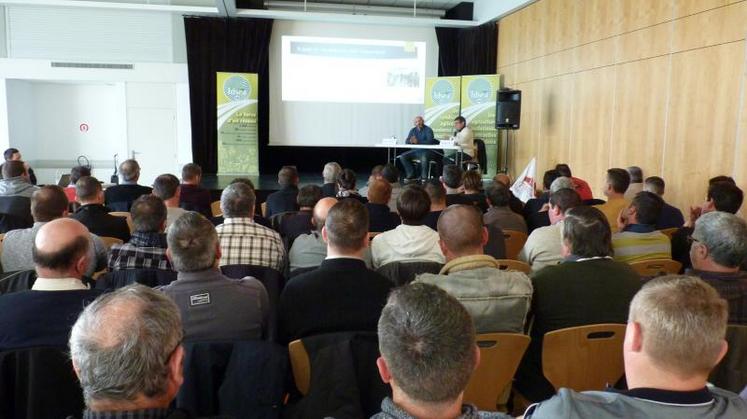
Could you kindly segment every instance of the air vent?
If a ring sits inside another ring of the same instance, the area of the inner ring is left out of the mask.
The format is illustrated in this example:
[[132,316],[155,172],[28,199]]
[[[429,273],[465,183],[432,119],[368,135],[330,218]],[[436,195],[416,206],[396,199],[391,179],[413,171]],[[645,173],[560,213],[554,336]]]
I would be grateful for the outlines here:
[[65,62],[52,62],[50,67],[67,68],[76,68],[99,69],[108,69],[127,70],[131,70],[135,67],[131,64],[121,64],[99,63],[87,63]]

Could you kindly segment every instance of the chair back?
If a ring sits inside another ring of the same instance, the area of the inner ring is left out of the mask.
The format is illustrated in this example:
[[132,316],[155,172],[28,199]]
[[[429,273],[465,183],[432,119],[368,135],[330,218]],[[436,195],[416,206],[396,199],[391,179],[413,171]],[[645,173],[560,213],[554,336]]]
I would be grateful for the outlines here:
[[500,227],[493,225],[487,225],[486,227],[488,231],[488,241],[483,248],[484,253],[496,259],[506,259],[506,245],[503,231]]
[[67,354],[67,347],[37,347],[11,350],[0,352],[0,418],[55,418],[78,417],[84,409],[82,390],[73,369],[72,363]]
[[438,274],[442,268],[444,264],[430,261],[400,261],[396,262],[391,262],[379,267],[376,272],[388,278],[395,286],[399,286],[407,284],[413,281],[417,275],[424,273],[429,273]]
[[0,295],[16,292],[30,290],[37,278],[36,270],[27,270],[23,271],[5,272],[0,280]]
[[33,226],[33,218],[30,209],[30,198],[19,196],[0,196],[0,233],[5,233],[11,230],[16,229],[29,228]]
[[657,260],[652,260],[630,263],[630,267],[634,269],[640,276],[651,278],[669,274],[675,274],[679,273],[682,266],[681,262],[667,259],[655,259]]
[[294,380],[296,387],[303,396],[307,395],[309,391],[311,376],[311,369],[309,356],[300,338],[289,343],[288,348],[290,361]]
[[131,233],[133,232],[133,228],[131,215],[130,212],[124,211],[111,211],[113,212],[109,212],[109,215],[126,218],[127,223]]
[[130,284],[137,283],[151,287],[162,286],[169,284],[177,279],[177,272],[157,269],[123,269],[104,273],[97,277],[95,284],[95,289],[104,289],[111,290],[121,288]]
[[184,380],[176,399],[176,406],[189,412],[196,417],[211,417],[216,416],[242,418],[279,418],[283,403],[285,379],[288,371],[288,357],[286,348],[276,344],[259,340],[210,342],[184,342],[185,355],[183,366]]
[[99,236],[99,237],[109,250],[114,244],[119,245],[123,244],[123,240],[117,238],[105,236]]
[[222,202],[218,201],[213,201],[210,206],[212,215],[214,217],[220,217],[223,215],[220,203]]
[[279,298],[285,284],[285,278],[281,273],[274,269],[262,266],[235,264],[237,265],[225,265],[220,268],[223,274],[229,278],[240,279],[250,276],[260,281],[264,286],[267,292],[270,305],[270,311],[267,328],[268,332],[267,335],[269,340],[274,341],[277,337],[278,315]]
[[728,351],[725,356],[713,371],[712,371],[708,381],[712,383],[716,386],[739,394],[743,389],[747,388],[747,325],[730,324],[727,328],[726,339],[728,346]]
[[506,252],[506,259],[517,259],[520,252],[527,240],[527,234],[522,232],[510,230],[503,230],[505,242]]
[[264,217],[266,217],[267,211],[267,202],[265,201],[266,202],[262,202],[260,206],[261,211],[261,215]]
[[499,267],[500,270],[517,271],[529,274],[531,273],[531,266],[524,262],[516,260],[510,259],[498,259]]
[[498,403],[499,398],[510,384],[530,341],[529,336],[518,334],[500,333],[477,334],[476,341],[480,351],[480,364],[473,374],[464,393],[464,401],[475,405],[481,410],[495,411]]
[[543,338],[542,361],[544,375],[557,390],[563,387],[578,391],[603,390],[607,385],[611,385],[618,381],[624,374],[623,352],[623,343],[626,325],[622,324],[597,324],[560,329],[545,334]]
[[476,152],[477,161],[479,162],[481,173],[483,174],[487,173],[487,156],[485,142],[481,139],[474,139],[474,143]]
[[673,235],[678,231],[678,228],[674,227],[672,228],[670,228],[659,230],[661,233],[665,235],[671,240]]

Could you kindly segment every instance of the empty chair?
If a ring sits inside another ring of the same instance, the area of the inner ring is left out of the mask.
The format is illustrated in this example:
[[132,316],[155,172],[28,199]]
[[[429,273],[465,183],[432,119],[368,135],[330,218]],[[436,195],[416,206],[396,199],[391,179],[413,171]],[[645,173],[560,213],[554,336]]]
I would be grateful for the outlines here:
[[503,230],[505,242],[505,251],[507,259],[517,259],[520,252],[526,242],[528,237],[527,234],[521,232],[509,230]]
[[213,217],[220,217],[223,215],[222,210],[220,205],[220,201],[215,201],[211,203],[211,212]]
[[655,259],[657,260],[652,260],[630,263],[630,265],[641,277],[655,277],[670,274],[675,274],[679,273],[682,266],[680,262],[668,259]]

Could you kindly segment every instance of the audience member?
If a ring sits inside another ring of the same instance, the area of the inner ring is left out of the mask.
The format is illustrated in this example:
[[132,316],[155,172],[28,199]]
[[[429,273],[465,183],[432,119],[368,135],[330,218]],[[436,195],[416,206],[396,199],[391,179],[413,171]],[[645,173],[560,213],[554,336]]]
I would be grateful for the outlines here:
[[524,203],[519,199],[515,196],[511,190],[513,183],[511,178],[508,174],[502,173],[498,173],[493,177],[493,181],[501,183],[509,190],[510,198],[509,202],[509,206],[511,210],[520,215],[524,215],[523,214]]
[[464,194],[456,201],[463,201],[457,203],[466,204],[470,204],[475,206],[480,209],[480,211],[484,213],[488,210],[488,204],[483,190],[482,177],[479,171],[475,170],[469,170],[464,173],[463,179],[464,189]]
[[628,208],[621,212],[618,221],[619,232],[612,235],[612,241],[615,260],[628,263],[659,259],[671,259],[671,245],[670,240],[666,235],[655,229],[655,224],[661,212],[663,201],[657,194],[643,191],[636,195]]
[[541,211],[545,205],[549,202],[550,189],[553,181],[561,176],[559,171],[553,169],[545,172],[543,176],[543,192],[538,197],[529,199],[524,206],[524,212],[523,214],[526,220],[533,214]]
[[398,198],[401,193],[402,189],[399,180],[400,175],[399,171],[393,163],[387,163],[382,170],[381,175],[383,179],[390,183],[392,190],[390,199],[388,203],[391,212],[397,212],[396,203]]
[[483,221],[485,225],[491,225],[496,226],[504,230],[509,230],[527,233],[527,226],[524,218],[520,215],[512,211],[509,206],[510,202],[510,191],[506,186],[499,182],[492,182],[486,189],[486,197],[490,208],[483,216]]
[[448,164],[443,167],[442,175],[440,180],[446,191],[446,202],[447,206],[454,204],[454,199],[459,199],[458,195],[463,194],[464,190],[463,181],[463,177],[464,173],[460,167],[456,165],[448,165]]
[[295,166],[283,166],[278,174],[278,183],[281,189],[268,195],[266,201],[267,207],[265,217],[270,218],[276,214],[292,211],[298,211],[298,206],[297,201],[299,177]]
[[327,244],[327,256],[318,269],[299,275],[287,284],[281,295],[279,304],[281,341],[286,342],[307,336],[325,333],[349,331],[373,331],[392,285],[385,277],[368,269],[363,260],[363,255],[368,243],[368,214],[364,205],[354,200],[343,199],[329,210],[321,233]]
[[337,193],[337,178],[342,170],[341,166],[336,162],[327,162],[324,167],[322,174],[324,183],[322,187],[323,193],[323,197],[336,197]]
[[322,188],[316,185],[307,185],[299,189],[297,200],[299,211],[283,218],[279,226],[279,231],[282,237],[285,237],[288,247],[292,246],[294,240],[300,235],[310,233],[314,228],[312,221],[312,216],[313,208],[322,197],[323,193]]
[[382,178],[381,173],[384,167],[383,165],[377,165],[372,168],[371,173],[368,179],[366,186],[360,189],[359,192],[360,195],[366,197],[368,194],[368,189],[371,183],[375,180]]
[[571,327],[592,324],[625,322],[630,301],[641,286],[641,281],[636,272],[626,264],[612,260],[611,231],[605,215],[596,208],[582,206],[569,209],[563,222],[561,254],[565,262],[555,266],[549,266],[532,275],[534,290],[532,305],[533,324],[531,331],[531,343],[516,375],[516,387],[520,393],[530,401],[545,400],[554,394],[555,390],[542,373],[542,350],[543,336],[550,331]]
[[415,283],[393,290],[378,322],[379,349],[381,354],[377,364],[382,380],[392,386],[392,398],[386,397],[381,404],[381,411],[371,419],[452,418],[476,419],[510,418],[502,413],[480,412],[475,406],[463,403],[464,391],[474,371],[480,362],[480,352],[475,341],[475,328],[468,312],[456,299],[432,285]]
[[699,206],[691,207],[689,218],[683,226],[674,233],[671,239],[672,253],[672,258],[682,264],[684,269],[691,268],[690,253],[690,238],[694,230],[694,224],[701,215],[714,211],[718,211],[736,214],[739,210],[743,202],[743,191],[735,185],[734,181],[724,180],[720,179],[726,177],[719,177],[709,180],[709,184],[706,201]]
[[380,234],[373,238],[371,245],[373,268],[378,268],[391,262],[411,260],[430,261],[444,264],[444,257],[438,245],[438,233],[422,223],[430,210],[430,201],[428,195],[422,187],[415,185],[411,185],[404,189],[398,200],[398,212],[402,221],[401,225],[394,229]]
[[177,280],[159,289],[174,300],[180,311],[186,340],[201,341],[256,339],[267,335],[266,330],[270,307],[267,291],[261,282],[253,278],[231,279],[224,276],[218,269],[221,252],[215,228],[205,217],[195,212],[187,212],[174,221],[168,233],[168,245],[167,254],[178,274]]
[[69,184],[64,189],[65,194],[67,198],[70,203],[76,202],[76,184],[79,179],[86,176],[91,176],[91,170],[90,166],[75,166],[70,170]]
[[[37,183],[37,179],[33,170],[28,163],[23,161],[22,156],[19,150],[15,148],[9,148],[4,151],[4,158],[5,162],[12,161],[21,161],[27,173],[28,179],[31,184],[36,185]],[[2,172],[2,178],[6,178],[5,174],[6,173]],[[0,166],[0,172],[2,169]]]
[[280,235],[271,229],[254,222],[253,218],[256,198],[253,189],[244,183],[238,182],[231,184],[224,189],[221,196],[221,209],[225,218],[224,223],[216,227],[222,252],[221,265],[232,265],[237,264],[263,266],[282,271],[284,266],[285,252],[284,246]]
[[132,227],[133,231],[130,239],[127,243],[111,245],[109,253],[108,267],[110,271],[140,269],[149,269],[172,270],[172,266],[166,255],[167,243],[166,236],[164,232],[167,214],[166,206],[161,199],[153,195],[143,195],[135,200],[132,204],[131,209]]
[[133,202],[142,195],[147,195],[152,193],[152,188],[137,184],[140,176],[141,169],[137,161],[132,159],[129,159],[122,162],[119,167],[119,172],[122,180],[121,184],[108,187],[105,191],[105,201],[107,206],[114,211],[130,211]]
[[89,176],[83,176],[76,182],[75,191],[77,201],[82,205],[70,217],[77,220],[87,227],[90,232],[99,236],[106,237],[114,237],[126,242],[130,240],[130,229],[126,219],[127,218],[110,215],[108,210],[104,205],[104,193],[101,184],[96,178]]
[[335,198],[329,196],[318,201],[313,210],[312,223],[315,229],[308,234],[303,234],[297,237],[293,243],[289,251],[289,261],[291,273],[298,269],[319,267],[327,255],[327,245],[322,236],[321,231],[324,226],[329,209],[339,201]]
[[685,272],[689,275],[697,276],[715,288],[728,303],[729,307],[729,323],[747,325],[747,273],[741,270],[747,258],[747,223],[735,215],[726,212],[712,211],[700,217],[696,222],[691,238],[690,258],[692,262],[693,269]]
[[424,223],[426,225],[435,231],[437,230],[437,225],[439,217],[444,209],[446,208],[446,191],[441,182],[429,182],[425,185],[425,189],[430,199],[430,211],[426,216]]
[[590,187],[587,182],[582,179],[573,176],[569,164],[561,163],[556,165],[555,169],[559,172],[561,176],[568,177],[572,179],[574,186],[574,188],[579,195],[582,201],[589,201],[594,199],[592,191]]
[[625,199],[632,201],[635,196],[644,189],[643,177],[643,173],[641,168],[637,166],[631,166],[626,169],[629,174],[630,178],[630,183],[624,195]]
[[[34,269],[34,262],[32,256],[32,251],[35,239],[39,231],[47,222],[68,216],[68,201],[61,186],[49,185],[38,189],[31,197],[31,212],[35,223],[31,228],[12,230],[6,233],[3,242],[1,259],[4,272],[9,272]],[[89,233],[89,237],[92,243],[88,248],[89,254],[87,259],[88,263],[84,271],[85,275],[90,277],[95,272],[106,267],[107,248],[98,236]]]
[[162,199],[167,209],[166,229],[168,229],[173,222],[187,211],[181,208],[180,207],[180,196],[181,188],[179,180],[177,177],[171,174],[163,174],[156,178],[153,185],[153,194],[159,198]]
[[[529,215],[526,219],[527,227],[529,233],[533,232],[535,229],[552,225],[550,219],[548,212],[549,208],[549,202],[547,203],[539,211]],[[561,176],[552,181],[550,188],[550,196],[555,192],[564,189],[568,189],[575,190],[575,187],[571,178],[563,176]]]
[[382,232],[391,230],[395,228],[401,223],[398,215],[390,210],[388,204],[391,194],[391,184],[385,180],[381,179],[376,179],[368,186],[368,202],[366,205],[369,215],[369,229],[373,232]]
[[157,291],[141,285],[131,285],[102,296],[86,307],[75,323],[69,339],[70,354],[75,371],[80,381],[86,406],[83,418],[146,418],[185,419],[193,417],[187,412],[170,408],[184,379],[182,369],[184,357],[182,325],[178,308],[168,297]]
[[[269,219],[266,218],[261,215],[261,206],[258,206],[256,202],[256,189],[253,183],[250,178],[244,177],[239,177],[233,179],[229,184],[240,183],[247,185],[255,194],[255,212],[253,218],[254,222],[263,226],[270,228],[272,228],[272,225]],[[222,215],[218,217],[212,217],[211,221],[212,221],[215,226],[222,224],[224,220]]]
[[[436,154],[429,150],[425,149],[413,149],[401,154],[397,158],[401,163],[406,171],[406,180],[411,180],[416,178],[414,163],[418,161],[420,165],[420,178],[425,180],[428,176],[428,170],[430,165],[430,161],[436,160]],[[434,137],[434,133],[430,127],[426,125],[422,116],[416,116],[413,122],[414,126],[408,133],[406,139],[406,144],[412,144],[427,145],[438,144]]]
[[[657,220],[655,228],[661,230],[671,228],[681,228],[684,224],[684,218],[682,213],[679,209],[664,202],[663,203],[662,210]],[[654,193],[663,198],[665,191],[665,182],[661,177],[655,176],[645,178],[644,187],[645,191]]]
[[202,178],[202,169],[197,163],[188,163],[182,167],[182,183],[180,187],[180,207],[188,211],[197,211],[209,218],[212,217],[212,208],[211,210],[212,199],[210,191],[204,187],[200,186]]
[[626,191],[630,182],[630,176],[626,170],[618,168],[607,169],[607,175],[604,190],[604,194],[607,198],[607,202],[596,206],[607,218],[607,220],[611,227],[613,233],[618,232],[618,225],[617,221],[622,211],[629,207],[630,201],[624,198],[625,191]]
[[2,166],[2,179],[0,179],[0,196],[18,196],[30,198],[33,193],[39,189],[30,182],[26,165],[23,161],[15,160],[11,160],[5,162]]
[[529,408],[524,417],[528,419],[555,418],[579,419],[584,418],[747,418],[747,403],[737,395],[707,384],[710,371],[718,364],[728,350],[725,338],[727,323],[727,304],[713,288],[696,278],[681,276],[666,276],[651,281],[636,294],[631,303],[623,350],[625,373],[628,391],[592,391],[579,393],[563,388],[551,399]]
[[493,257],[483,254],[483,248],[488,240],[488,231],[483,225],[481,214],[473,207],[462,205],[455,205],[445,209],[438,221],[439,245],[447,262],[438,274],[425,273],[418,276],[415,281],[435,285],[443,289],[460,301],[472,316],[477,333],[508,332],[523,333],[532,295],[532,285],[528,277],[523,272],[500,270],[498,262]]
[[96,298],[101,292],[89,289],[82,281],[86,269],[89,264],[90,242],[89,234],[85,227],[76,221],[64,218],[60,218],[45,224],[34,238],[32,249],[28,249],[32,255],[38,277],[29,291],[11,293],[0,296],[0,308],[3,314],[0,318],[0,350],[45,346],[64,347],[75,319],[86,304]]
[[563,229],[563,221],[568,210],[582,205],[581,199],[575,189],[564,188],[551,193],[550,197],[548,214],[551,225],[535,229],[529,236],[518,257],[522,261],[528,263],[531,267],[533,272],[539,272],[543,267],[556,265],[562,261],[561,248],[561,233]]
[[461,115],[454,118],[454,135],[449,138],[456,145],[461,147],[461,151],[446,151],[444,162],[455,163],[459,161],[466,162],[474,159],[476,155],[476,147],[474,141],[474,133],[471,128],[467,124],[466,119]]
[[357,180],[355,172],[350,169],[343,169],[339,175],[337,180],[338,190],[337,197],[338,199],[351,198],[357,200],[364,204],[368,201],[365,197],[361,196],[356,187]]

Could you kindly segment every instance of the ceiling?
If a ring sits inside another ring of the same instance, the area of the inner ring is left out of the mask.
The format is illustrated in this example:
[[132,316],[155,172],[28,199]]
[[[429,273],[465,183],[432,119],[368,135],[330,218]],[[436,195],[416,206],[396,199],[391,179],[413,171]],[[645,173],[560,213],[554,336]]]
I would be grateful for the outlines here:
[[[428,9],[448,10],[464,0],[306,0],[307,5],[312,6],[316,3],[343,5],[366,6],[376,6],[395,7],[412,9],[414,1],[416,1],[417,8]],[[215,6],[216,0],[70,0],[77,1],[109,3],[123,3],[134,4],[157,5],[194,6],[199,6],[208,7]],[[280,0],[279,3],[296,3],[300,6],[304,5],[304,0]],[[278,1],[265,0],[265,3],[278,3]]]

